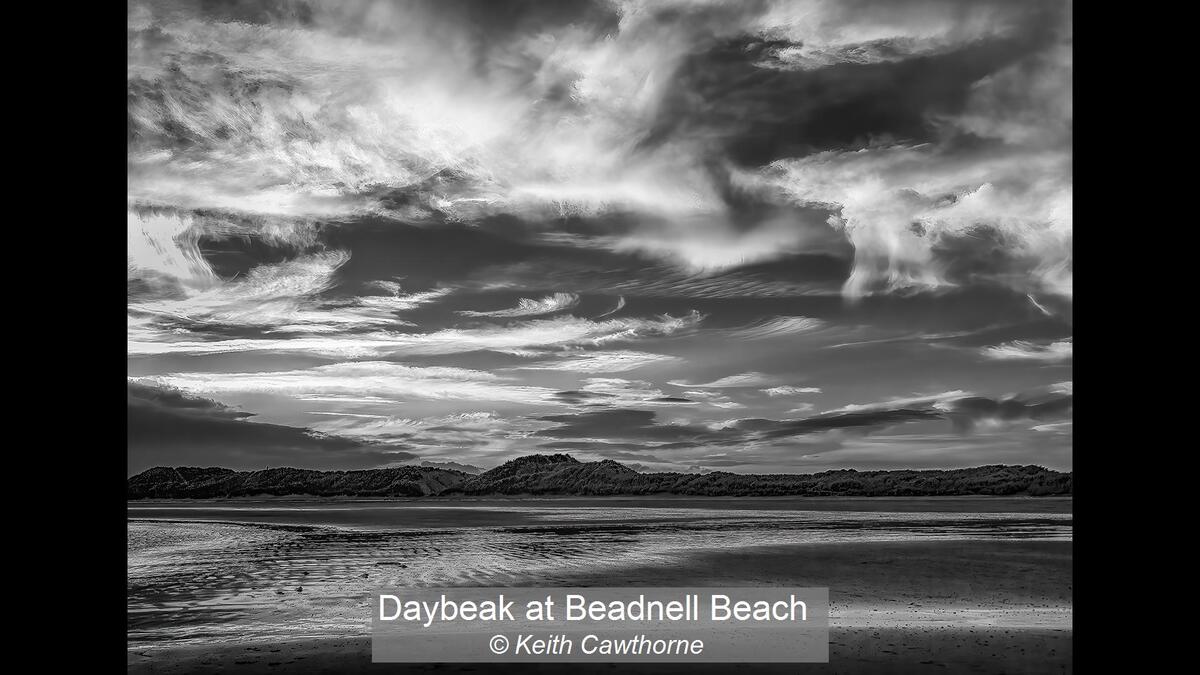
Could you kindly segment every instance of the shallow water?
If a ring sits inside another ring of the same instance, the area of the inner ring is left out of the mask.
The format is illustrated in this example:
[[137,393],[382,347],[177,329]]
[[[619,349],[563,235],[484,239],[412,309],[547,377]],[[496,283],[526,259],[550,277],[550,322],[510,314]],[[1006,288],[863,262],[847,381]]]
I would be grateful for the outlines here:
[[407,503],[263,502],[130,504],[128,528],[128,639],[131,648],[156,644],[362,635],[368,633],[370,593],[379,587],[567,585],[584,576],[600,574],[618,586],[622,568],[653,566],[686,567],[688,556],[702,552],[772,545],[856,542],[966,540],[1071,540],[1072,520],[1070,513],[817,511],[768,508],[646,506],[591,506],[574,504],[426,505]]

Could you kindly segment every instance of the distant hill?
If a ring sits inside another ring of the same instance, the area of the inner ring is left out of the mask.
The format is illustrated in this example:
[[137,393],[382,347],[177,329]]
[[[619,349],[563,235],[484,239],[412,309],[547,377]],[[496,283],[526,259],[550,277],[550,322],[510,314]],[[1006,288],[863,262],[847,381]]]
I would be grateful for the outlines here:
[[838,470],[811,474],[641,473],[612,460],[581,462],[566,454],[524,456],[477,475],[439,467],[413,466],[351,471],[320,471],[283,468],[241,472],[223,468],[155,467],[128,479],[127,498],[206,498],[271,495],[377,497],[524,495],[599,496],[669,494],[703,496],[826,496],[1069,495],[1072,491],[1072,475],[1035,466],[992,465],[963,469],[874,471]]
[[461,471],[429,467],[404,466],[393,468],[349,471],[322,471],[282,468],[243,472],[223,468],[155,467],[127,479],[127,497],[131,499],[148,498],[204,498],[267,495],[280,496],[291,495],[379,497],[416,497],[437,494],[471,476]]

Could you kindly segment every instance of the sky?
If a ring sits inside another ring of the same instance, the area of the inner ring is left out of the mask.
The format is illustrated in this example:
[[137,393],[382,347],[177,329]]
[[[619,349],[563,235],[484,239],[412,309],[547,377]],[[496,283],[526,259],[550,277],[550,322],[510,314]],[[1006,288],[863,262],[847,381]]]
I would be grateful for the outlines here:
[[344,469],[420,464],[487,470],[519,455],[566,452],[583,461],[613,459],[641,471],[770,473],[1033,464],[1063,470],[1072,468],[1072,65],[1071,4],[1051,1],[861,0],[350,1],[335,3],[278,1],[130,2],[128,13],[128,472],[159,466]]

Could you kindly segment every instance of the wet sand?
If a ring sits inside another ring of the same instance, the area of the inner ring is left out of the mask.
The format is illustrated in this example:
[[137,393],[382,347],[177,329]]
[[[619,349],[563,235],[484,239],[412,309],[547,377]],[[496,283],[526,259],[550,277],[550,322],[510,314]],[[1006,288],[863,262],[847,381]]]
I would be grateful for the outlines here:
[[[619,572],[586,572],[554,580],[560,585],[645,585],[651,586],[734,585],[828,586],[832,604],[830,664],[763,664],[738,666],[738,670],[761,672],[878,673],[1004,673],[1071,673],[1071,542],[1056,541],[965,541],[843,543],[769,546],[691,554],[677,564],[632,566]],[[521,664],[500,668],[486,664],[371,664],[369,636],[194,646],[154,646],[129,651],[129,673],[256,672],[516,672],[531,673],[654,672],[661,673],[728,672],[729,665],[665,664]]]
[[[742,550],[696,553],[679,565],[635,567],[621,570],[619,577],[625,585],[666,586],[683,585],[716,586],[757,585],[829,587],[835,626],[839,609],[910,607],[976,608],[1005,609],[1070,607],[1072,590],[1071,566],[1072,542],[1051,541],[987,541],[967,540],[938,542],[889,542],[814,544],[756,547]],[[580,575],[568,580],[584,585],[611,585],[611,576]]]
[[[1032,675],[1072,673],[1070,630],[894,629],[835,629],[831,631],[830,662],[826,664],[741,664],[734,666],[741,673],[787,673],[808,672],[825,674],[936,673],[1019,673]],[[670,674],[731,672],[731,664],[557,664],[535,663],[513,664],[371,664],[369,638],[343,638],[231,647],[174,647],[129,654],[129,672],[170,674],[235,672],[247,674],[296,672],[321,673],[565,673],[577,674],[638,672]]]

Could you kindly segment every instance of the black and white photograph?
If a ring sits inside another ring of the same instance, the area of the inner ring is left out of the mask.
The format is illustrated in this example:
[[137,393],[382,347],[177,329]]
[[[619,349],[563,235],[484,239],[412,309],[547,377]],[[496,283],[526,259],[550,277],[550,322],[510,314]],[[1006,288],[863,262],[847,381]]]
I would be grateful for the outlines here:
[[[127,13],[126,653],[128,673],[724,673],[1073,673],[1073,364],[1072,3],[1068,0],[128,0]],[[550,608],[552,594],[594,595],[598,615],[521,628],[462,608],[486,591]],[[681,622],[627,612],[674,592]],[[657,638],[684,651],[637,651]],[[441,624],[423,601],[441,600]]]

